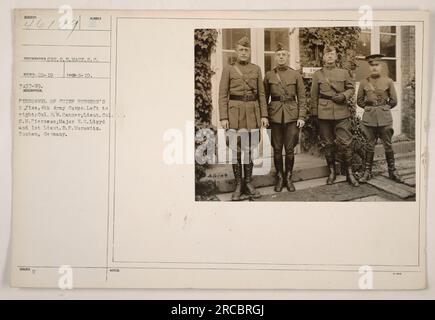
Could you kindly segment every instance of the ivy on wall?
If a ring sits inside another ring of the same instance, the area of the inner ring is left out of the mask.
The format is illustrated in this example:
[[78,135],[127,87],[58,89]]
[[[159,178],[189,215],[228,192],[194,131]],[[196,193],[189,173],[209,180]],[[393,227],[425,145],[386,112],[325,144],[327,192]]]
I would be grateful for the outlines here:
[[322,64],[322,56],[323,48],[327,45],[331,45],[336,48],[338,57],[338,66],[345,68],[350,69],[354,66],[356,44],[360,34],[361,29],[358,27],[330,27],[326,28],[302,28],[299,30],[300,48],[301,46],[300,59],[301,65],[309,67],[320,67]]
[[[194,37],[195,49],[194,47],[195,61],[194,71],[195,83],[195,133],[202,129],[212,128],[211,120],[212,116],[212,102],[211,79],[213,75],[213,72],[211,68],[211,54],[215,49],[218,33],[216,29],[195,29]],[[206,165],[195,164],[195,178],[197,183],[200,179],[205,176],[205,171]],[[202,143],[204,139],[195,139],[195,147]]]

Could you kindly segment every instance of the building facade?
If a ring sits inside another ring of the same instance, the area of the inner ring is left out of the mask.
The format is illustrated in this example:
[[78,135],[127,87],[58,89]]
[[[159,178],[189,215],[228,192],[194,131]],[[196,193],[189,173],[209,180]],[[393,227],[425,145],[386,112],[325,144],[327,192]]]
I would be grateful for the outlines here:
[[[412,121],[413,117],[407,117],[405,113],[412,112],[414,107],[407,94],[404,94],[404,90],[409,90],[410,85],[415,77],[415,42],[414,27],[406,26],[374,26],[374,27],[362,29],[359,35],[356,48],[356,68],[354,74],[357,89],[360,81],[369,75],[368,63],[363,59],[369,54],[380,53],[386,55],[383,60],[385,73],[394,80],[395,86],[398,96],[398,105],[392,110],[395,135],[405,134],[411,137],[415,136],[410,131],[415,127],[408,124],[403,127],[403,120]],[[241,28],[239,29],[219,29],[215,52],[211,58],[211,64],[214,75],[212,79],[213,110],[212,123],[219,129],[218,89],[222,68],[225,64],[231,63],[235,58],[236,43],[241,37],[246,36],[250,39],[252,51],[251,62],[260,66],[263,75],[274,67],[274,61],[273,56],[276,43],[280,42],[286,46],[290,53],[290,67],[299,71],[307,66],[301,65],[301,54],[304,50],[300,35],[300,30],[296,28]],[[362,115],[363,109],[357,108],[357,114]]]

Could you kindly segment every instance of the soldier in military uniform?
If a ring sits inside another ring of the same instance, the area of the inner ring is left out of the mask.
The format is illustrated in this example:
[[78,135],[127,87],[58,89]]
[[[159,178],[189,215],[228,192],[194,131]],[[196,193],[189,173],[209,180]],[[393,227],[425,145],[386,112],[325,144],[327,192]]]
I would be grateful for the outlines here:
[[[285,49],[281,43],[278,43],[274,58],[277,65],[274,69],[266,73],[264,81],[266,96],[266,101],[270,101],[268,108],[268,112],[271,129],[271,135],[272,145],[274,152],[274,163],[276,171],[276,175],[275,192],[282,192],[284,181],[288,191],[293,192],[295,189],[292,179],[292,174],[294,163],[294,149],[298,142],[299,138],[299,129],[304,126],[307,113],[306,101],[304,84],[300,73],[292,69],[288,66],[289,58],[289,52]],[[283,170],[283,159],[282,152],[284,147],[285,153],[285,174]]]
[[[238,41],[236,49],[237,59],[235,63],[228,65],[223,68],[219,89],[219,109],[221,125],[227,132],[230,148],[236,151],[236,156],[233,160],[232,164],[236,187],[232,197],[233,201],[241,200],[242,192],[253,199],[261,196],[252,184],[252,180],[253,164],[251,151],[256,142],[259,143],[259,127],[268,127],[267,108],[260,66],[250,63],[250,56],[251,52],[249,38],[243,37]],[[242,179],[242,162],[243,163],[244,179]],[[242,161],[242,152],[244,156]]]
[[353,186],[360,186],[352,171],[352,151],[351,146],[353,139],[353,135],[351,131],[350,111],[347,101],[355,94],[354,82],[349,71],[336,67],[337,54],[335,48],[331,46],[325,46],[323,53],[324,67],[313,74],[311,92],[311,113],[313,117],[317,118],[319,133],[322,144],[324,148],[326,161],[330,172],[326,182],[328,185],[333,184],[336,178],[335,159],[336,151],[340,151],[344,157],[344,164],[346,168],[347,181]]
[[395,164],[394,152],[392,148],[392,138],[394,131],[392,126],[393,122],[392,115],[390,109],[397,105],[397,97],[393,81],[391,78],[381,75],[381,61],[384,55],[378,54],[366,56],[371,73],[369,77],[361,81],[357,96],[357,105],[364,109],[362,120],[362,128],[367,140],[366,150],[365,169],[363,175],[359,181],[365,184],[371,177],[375,145],[379,137],[382,141],[384,146],[386,159],[388,167],[389,177],[396,182],[402,182],[402,178],[398,175]]

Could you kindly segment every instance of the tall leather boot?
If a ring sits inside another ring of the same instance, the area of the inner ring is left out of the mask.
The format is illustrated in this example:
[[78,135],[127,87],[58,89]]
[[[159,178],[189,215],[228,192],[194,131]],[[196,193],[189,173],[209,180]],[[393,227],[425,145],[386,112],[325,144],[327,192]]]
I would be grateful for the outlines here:
[[276,177],[275,186],[274,188],[275,192],[281,192],[283,188],[284,179],[283,174],[283,163],[282,154],[274,154],[274,163],[276,171]]
[[326,158],[327,165],[330,173],[326,181],[327,186],[328,185],[332,185],[336,179],[336,174],[335,157],[332,155],[327,155]]
[[289,192],[293,192],[296,190],[292,181],[292,173],[294,165],[294,155],[286,155],[285,158],[285,177],[286,187]]
[[355,187],[357,187],[359,186],[359,182],[358,181],[355,177],[353,173],[352,166],[352,151],[350,148],[346,148],[346,149],[344,152],[344,159],[346,170],[346,174],[347,180],[349,184]]
[[364,171],[362,176],[359,180],[359,183],[367,183],[367,181],[371,179],[372,175],[372,169],[374,156],[374,152],[372,151],[367,151],[366,153],[366,157],[364,165]]
[[258,190],[256,190],[252,183],[252,176],[253,168],[254,164],[251,160],[248,164],[244,164],[244,172],[245,178],[244,176],[245,182],[245,194],[252,198],[257,198],[261,197],[261,195]]
[[232,165],[235,181],[236,186],[231,198],[232,201],[239,201],[241,200],[242,188],[242,176],[241,178],[242,172],[242,166],[240,162],[236,162],[238,163]]
[[398,173],[396,168],[395,165],[395,161],[394,152],[392,151],[388,152],[385,152],[388,169],[389,177],[394,181],[401,183],[403,183],[403,180]]

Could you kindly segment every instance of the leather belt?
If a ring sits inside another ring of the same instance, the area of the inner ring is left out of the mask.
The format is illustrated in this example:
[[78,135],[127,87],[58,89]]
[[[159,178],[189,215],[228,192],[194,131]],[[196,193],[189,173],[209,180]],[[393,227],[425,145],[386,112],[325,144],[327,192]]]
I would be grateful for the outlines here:
[[290,101],[295,101],[295,96],[271,96],[271,101],[279,101],[283,102]]
[[244,101],[256,101],[258,99],[257,96],[251,95],[230,95],[229,98],[229,100]]
[[332,100],[332,96],[330,96],[320,93],[319,96],[319,98],[330,100]]
[[387,105],[388,105],[387,101],[369,101],[367,105],[367,106],[380,107]]

